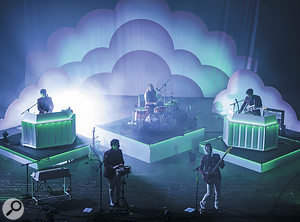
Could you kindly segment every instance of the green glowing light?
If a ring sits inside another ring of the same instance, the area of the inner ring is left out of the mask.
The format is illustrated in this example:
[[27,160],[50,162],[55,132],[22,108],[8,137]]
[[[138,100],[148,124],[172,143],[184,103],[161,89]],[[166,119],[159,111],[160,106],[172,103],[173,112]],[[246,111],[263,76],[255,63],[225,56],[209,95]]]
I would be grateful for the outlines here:
[[[251,124],[247,124],[240,122],[231,122],[229,118],[224,118],[224,133],[227,129],[229,134],[225,135],[227,145],[231,145],[237,147],[250,149],[263,151],[277,147],[278,139],[278,128],[279,126],[277,122],[274,122],[274,124],[256,125]],[[248,123],[250,122],[245,122]]]
[[279,157],[264,163],[263,162],[263,166],[266,166],[271,165],[278,161],[279,160],[286,158],[293,155],[297,153],[300,153],[300,149],[294,151]]
[[246,121],[240,122],[242,121],[229,120],[232,122],[230,123],[242,124],[249,125],[253,125],[253,127],[258,127],[262,126],[264,127],[274,125],[278,125],[278,123],[276,122],[271,122],[263,124],[262,123],[252,122]]
[[22,145],[29,146],[37,149],[42,148],[56,146],[72,144],[76,138],[75,119],[75,115],[71,115],[71,120],[52,122],[51,121],[45,122],[34,123],[25,121],[22,121]]
[[0,200],[6,201],[7,200],[13,198],[21,199],[25,197],[23,196],[13,196],[11,197],[0,197]]
[[68,121],[73,120],[71,119],[75,118],[75,114],[69,109],[58,112],[41,114],[37,115],[37,114],[27,112],[24,117],[24,120],[22,121],[29,122],[35,124],[44,124],[49,122]]
[[118,135],[120,138],[128,139],[132,141],[137,142],[143,145],[150,145],[145,143],[144,143],[140,141],[127,137],[126,136]]
[[[49,157],[49,159],[53,159],[58,158],[62,156],[63,156],[76,152],[81,151],[81,150],[89,148],[89,145],[86,145],[86,146],[72,150],[62,153]],[[48,158],[43,158],[45,159],[41,159],[44,160],[48,160]]]
[[248,115],[240,114],[235,114],[232,116],[228,115],[225,119],[228,119],[231,123],[242,124],[257,126],[262,126],[264,127],[274,125],[278,125],[278,123],[276,119],[276,116],[274,115],[264,117]]
[[195,131],[189,132],[183,135],[188,135],[196,133],[202,131],[204,132],[204,128],[200,128],[202,129],[199,129]]
[[[262,164],[259,163],[248,159],[232,154],[233,153],[228,153],[227,156],[233,156],[237,158],[238,159],[240,159],[251,163],[259,166]],[[219,149],[215,148],[212,149],[221,153],[221,154],[225,154],[225,152]],[[204,148],[206,146],[202,144],[201,144]],[[205,143],[209,141],[208,139],[206,142],[205,140]]]
[[[236,155],[231,153],[227,154],[229,158],[230,157],[233,157],[237,159],[238,160],[244,161],[245,164],[241,163],[236,165],[239,165],[245,167],[246,163],[250,163],[251,165],[252,166],[247,166],[246,168],[254,170],[258,172],[262,173],[274,168],[280,164],[281,164],[282,161],[286,161],[292,158],[296,158],[296,157],[300,156],[300,149],[298,149],[294,151],[278,157],[263,163],[261,163],[242,157]],[[203,148],[207,142],[212,141],[217,139],[222,138],[222,136],[218,136],[220,137],[210,139],[203,142],[200,142],[199,145]],[[220,154],[224,154],[225,152],[217,148],[213,148],[214,151],[218,151]],[[300,141],[290,139],[283,137],[282,138],[290,140],[295,142],[300,143]],[[261,169],[258,171],[253,168],[254,167]]]
[[69,118],[67,119],[59,119],[55,120],[55,119],[42,122],[36,122],[30,121],[24,120],[26,121],[20,121],[23,123],[29,123],[37,125],[41,124],[45,125],[43,124],[54,123],[63,122],[70,121],[73,119],[69,119]]
[[289,138],[285,137],[279,135],[278,137],[282,139],[288,140],[298,143],[300,143],[300,141]]
[[[182,136],[178,136],[171,138],[154,144],[148,144],[152,146],[157,146],[157,145],[165,143],[176,140],[177,139],[183,137]],[[204,128],[200,128],[202,129],[199,129],[195,131],[190,132],[183,135],[184,136],[186,136],[196,134],[200,132],[202,134],[198,136],[202,136],[204,133]]]
[[36,160],[26,156],[17,152],[7,148],[0,145],[0,148],[9,152],[17,155],[28,160],[32,162],[36,161]]
[[[35,164],[30,165],[30,167],[40,170],[56,164],[58,164],[71,159],[79,158],[83,156],[88,154],[89,149],[89,145],[84,145],[84,146],[73,149],[66,152],[60,153],[56,155],[42,159]],[[5,155],[10,158],[14,160],[22,163],[23,161],[20,160],[20,156],[21,157],[25,159],[29,161],[27,162],[36,162],[37,160],[31,158],[2,146],[0,146],[0,148],[12,154]],[[14,155],[18,156],[16,157],[12,156]]]

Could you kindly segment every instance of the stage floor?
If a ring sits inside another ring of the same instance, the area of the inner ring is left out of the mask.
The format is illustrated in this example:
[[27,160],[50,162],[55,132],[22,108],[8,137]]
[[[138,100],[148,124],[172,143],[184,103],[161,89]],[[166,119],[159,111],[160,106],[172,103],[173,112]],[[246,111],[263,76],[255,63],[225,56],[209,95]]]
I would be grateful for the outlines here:
[[7,157],[17,161],[23,164],[32,163],[29,166],[35,169],[41,169],[48,168],[59,163],[70,160],[78,158],[88,154],[89,150],[89,144],[91,144],[91,139],[85,137],[77,134],[77,137],[73,144],[69,145],[60,146],[40,149],[36,149],[20,145],[21,133],[17,126],[16,128],[9,130],[14,132],[16,134],[8,135],[9,143],[5,143],[2,141],[0,141],[0,154]]
[[128,126],[128,122],[132,119],[129,118],[124,119],[101,125],[96,125],[96,131],[95,133],[99,138],[101,146],[110,147],[110,141],[115,138],[120,140],[121,150],[122,148],[123,153],[146,162],[150,163],[164,159],[186,151],[191,150],[194,144],[198,144],[204,137],[204,128],[200,127],[195,127],[194,129],[190,129],[182,128],[177,130],[167,131],[161,131],[157,132],[153,131],[142,131],[138,132],[135,126]]
[[[239,148],[234,148],[230,152],[224,159],[224,160],[255,171],[260,172],[265,172],[279,166],[300,156],[300,141],[291,139],[285,137],[279,136],[278,141],[278,148],[270,150],[265,152],[245,149]],[[207,142],[211,143],[215,153],[220,153],[218,154],[223,155],[228,147],[227,147],[223,141],[223,136],[218,137],[214,138],[201,142],[200,141],[200,145],[202,153],[204,153],[204,147]]]
[[147,144],[153,144],[167,140],[173,138],[177,136],[182,136],[185,134],[192,132],[196,130],[201,129],[201,127],[197,127],[192,129],[185,128],[169,131],[153,131],[155,130],[149,131],[142,130],[138,133],[137,130],[136,126],[129,126],[128,124],[131,120],[131,118],[127,118],[116,121],[104,124],[98,125],[96,126],[101,128],[127,137],[131,139],[136,140],[142,143]]

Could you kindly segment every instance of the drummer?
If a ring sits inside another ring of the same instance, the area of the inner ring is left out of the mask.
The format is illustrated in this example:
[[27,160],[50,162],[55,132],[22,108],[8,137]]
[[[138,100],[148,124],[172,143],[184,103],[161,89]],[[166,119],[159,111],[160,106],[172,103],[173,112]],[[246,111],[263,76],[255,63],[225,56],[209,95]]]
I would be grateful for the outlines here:
[[144,94],[145,103],[145,107],[148,108],[153,111],[153,110],[155,107],[158,101],[156,92],[152,84],[150,82],[147,86],[146,92]]

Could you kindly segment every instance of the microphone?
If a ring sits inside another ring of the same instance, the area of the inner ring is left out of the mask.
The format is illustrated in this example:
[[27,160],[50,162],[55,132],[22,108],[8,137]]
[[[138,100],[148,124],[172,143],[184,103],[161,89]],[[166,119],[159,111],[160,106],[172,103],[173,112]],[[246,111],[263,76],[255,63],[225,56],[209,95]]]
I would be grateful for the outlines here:
[[162,91],[160,89],[156,88],[154,88],[158,91]]

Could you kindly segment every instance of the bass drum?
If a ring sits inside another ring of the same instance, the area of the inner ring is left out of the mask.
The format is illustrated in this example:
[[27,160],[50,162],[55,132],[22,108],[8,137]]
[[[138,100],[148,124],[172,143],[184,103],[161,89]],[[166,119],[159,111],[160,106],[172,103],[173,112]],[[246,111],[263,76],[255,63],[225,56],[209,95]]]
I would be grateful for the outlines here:
[[159,114],[165,113],[167,111],[167,107],[165,106],[159,106],[154,108],[154,113]]
[[148,110],[144,109],[143,109],[137,108],[139,109],[135,109],[134,112],[134,121],[139,122],[144,121],[148,113]]

